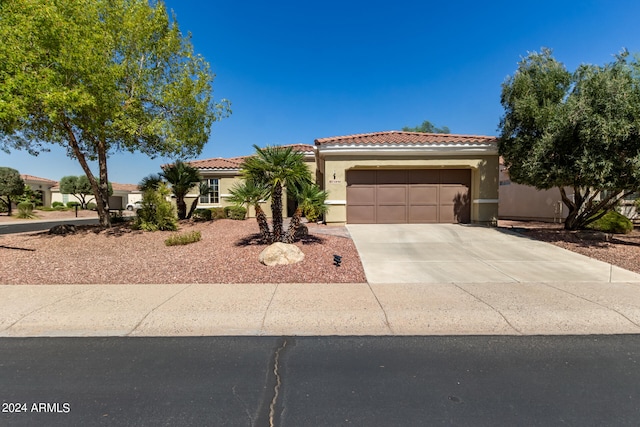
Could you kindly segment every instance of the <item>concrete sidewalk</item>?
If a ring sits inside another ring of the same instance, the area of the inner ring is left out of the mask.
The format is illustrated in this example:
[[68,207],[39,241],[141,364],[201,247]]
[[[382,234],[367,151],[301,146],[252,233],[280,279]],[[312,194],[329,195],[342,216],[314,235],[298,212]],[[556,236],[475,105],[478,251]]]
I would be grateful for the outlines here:
[[161,285],[78,285],[0,286],[0,337],[65,336],[182,336],[249,335],[500,335],[613,334],[640,333],[640,283],[555,282],[551,283],[506,283],[387,284],[207,284]]

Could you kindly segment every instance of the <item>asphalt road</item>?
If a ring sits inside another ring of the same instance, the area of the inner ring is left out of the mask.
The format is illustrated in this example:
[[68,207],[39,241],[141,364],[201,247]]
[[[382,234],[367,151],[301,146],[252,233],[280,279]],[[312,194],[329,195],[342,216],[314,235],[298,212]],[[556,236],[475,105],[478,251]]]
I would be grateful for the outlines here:
[[0,424],[12,426],[31,425],[63,426],[78,425],[281,426],[387,426],[454,425],[463,426],[528,425],[555,426],[638,425],[640,421],[640,336],[491,337],[282,337],[108,338],[26,338],[0,339]]
[[80,225],[90,225],[99,223],[99,219],[95,218],[83,218],[79,219],[69,219],[54,221],[37,221],[13,224],[9,223],[0,223],[0,235],[5,234],[9,234],[47,230],[57,225],[65,224]]

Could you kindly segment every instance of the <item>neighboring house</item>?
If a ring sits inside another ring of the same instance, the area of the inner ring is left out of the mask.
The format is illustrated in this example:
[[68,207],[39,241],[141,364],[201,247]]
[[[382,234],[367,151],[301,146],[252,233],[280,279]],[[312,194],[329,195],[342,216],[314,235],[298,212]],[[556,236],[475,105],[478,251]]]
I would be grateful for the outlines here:
[[496,224],[498,217],[498,168],[497,139],[491,136],[479,136],[390,131],[316,139],[319,182],[329,195],[327,203],[331,207],[325,217],[327,224],[362,223],[473,223]]
[[[327,224],[362,223],[496,223],[498,216],[498,157],[495,137],[391,131],[317,139],[314,146],[302,144],[291,145],[293,149],[302,152],[312,175],[321,188],[327,191],[329,210],[325,216]],[[224,199],[233,184],[240,181],[240,166],[244,158],[217,158],[190,162],[217,191],[207,198],[200,200],[200,207],[221,207],[230,204]],[[295,203],[289,199],[283,209],[286,215],[292,215]],[[265,202],[265,210],[270,217],[269,204]]]
[[52,199],[52,188],[58,185],[58,182],[53,180],[38,177],[30,175],[20,175],[26,185],[30,187],[35,193],[39,195],[43,207],[44,206],[50,206]]
[[[115,210],[124,209],[128,204],[132,204],[142,199],[142,193],[135,184],[126,184],[112,183],[113,194],[109,199],[109,205],[110,209]],[[61,202],[66,205],[69,202],[80,202],[73,194],[64,194],[60,192],[60,187],[57,185],[51,189],[52,194],[52,198],[51,202]],[[88,196],[88,203],[95,203],[94,196]]]
[[[208,195],[200,197],[198,207],[202,208],[223,207],[232,205],[227,199],[230,195],[231,188],[237,183],[241,183],[240,171],[241,165],[246,157],[236,157],[232,158],[213,158],[187,162],[193,167],[197,168],[207,184],[208,184],[213,191]],[[311,145],[301,144],[284,145],[283,147],[290,147],[295,151],[303,153],[305,162],[308,166],[313,177],[315,177],[316,172],[315,151],[315,147]],[[284,195],[283,197],[283,211],[286,215],[291,216],[296,204]],[[195,187],[186,199],[187,206],[190,206],[194,198],[199,196]],[[271,209],[269,201],[264,201],[261,206],[267,216],[271,218]],[[253,208],[249,208],[248,217],[254,217],[255,215]]]
[[[504,166],[502,157],[500,160],[499,214],[499,219],[508,220],[531,220],[547,222],[564,222],[568,214],[568,210],[562,201],[561,195],[558,188],[554,188],[547,190],[539,190],[532,186],[517,184],[511,181],[506,167]],[[566,188],[567,195],[571,197],[574,191],[569,188]]]

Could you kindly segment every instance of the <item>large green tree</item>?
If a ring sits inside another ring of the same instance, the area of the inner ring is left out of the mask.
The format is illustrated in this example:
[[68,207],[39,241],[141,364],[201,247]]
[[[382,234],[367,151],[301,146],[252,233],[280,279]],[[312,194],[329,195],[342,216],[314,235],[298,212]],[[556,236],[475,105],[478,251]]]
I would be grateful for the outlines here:
[[[78,160],[91,184],[95,196],[101,224],[109,227],[107,158],[115,151],[141,152],[150,156],[165,155],[179,158],[198,155],[207,141],[212,123],[229,112],[227,102],[214,103],[211,96],[213,76],[206,61],[194,53],[189,37],[181,34],[175,17],[169,16],[163,2],[142,0],[1,0],[0,6],[0,148],[6,151],[24,149],[35,155],[46,150],[48,144],[57,144],[66,148],[69,156]],[[91,172],[90,161],[97,161],[99,172],[97,177]]]
[[[637,71],[637,63],[630,60],[626,52],[618,55],[614,61],[603,66],[581,65],[573,74],[553,57],[550,49],[544,49],[539,53],[531,53],[519,63],[518,70],[503,83],[501,100],[505,113],[500,122],[499,153],[503,157],[510,176],[514,182],[533,186],[539,189],[559,188],[562,200],[568,209],[565,229],[581,229],[613,208],[623,198],[640,189],[640,81]],[[568,193],[566,188],[570,188],[573,194]]]
[[406,126],[402,128],[403,131],[408,132],[433,133],[449,134],[450,130],[447,126],[437,127],[434,124],[427,120],[424,120],[421,125],[414,127],[408,127]]
[[199,183],[202,179],[198,169],[179,160],[173,164],[164,166],[160,175],[171,185],[171,190],[176,199],[178,219],[185,219],[187,216],[187,206],[185,201],[185,197],[194,186]]
[[[91,183],[85,174],[80,176],[68,176],[62,177],[59,183],[60,192],[64,194],[71,194],[78,199],[83,209],[86,209],[88,203],[95,199]],[[108,194],[109,196],[113,194],[112,185],[109,182],[108,189]]]
[[0,199],[7,207],[8,216],[11,216],[12,212],[12,198],[15,199],[23,194],[25,188],[25,184],[18,171],[12,168],[6,167],[0,167]]
[[253,182],[259,186],[266,186],[269,190],[273,220],[273,229],[269,236],[271,243],[285,241],[285,234],[283,228],[283,210],[282,197],[284,189],[292,187],[300,188],[303,184],[312,182],[311,174],[304,161],[304,156],[301,152],[293,151],[291,147],[270,146],[263,148],[254,145],[256,152],[253,156],[247,157],[241,166],[241,172],[244,179]]

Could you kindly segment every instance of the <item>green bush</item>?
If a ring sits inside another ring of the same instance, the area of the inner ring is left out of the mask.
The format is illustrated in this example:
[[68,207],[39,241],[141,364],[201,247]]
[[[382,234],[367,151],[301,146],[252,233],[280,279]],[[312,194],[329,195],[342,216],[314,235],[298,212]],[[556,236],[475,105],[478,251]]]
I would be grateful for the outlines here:
[[132,228],[148,231],[166,230],[171,231],[177,230],[177,218],[172,205],[166,199],[170,192],[165,184],[160,184],[157,188],[146,190],[143,195],[142,202],[142,207],[136,211],[137,215]]
[[196,209],[193,214],[193,219],[196,221],[210,221],[212,218],[212,211],[208,209]]
[[228,218],[236,220],[244,220],[246,215],[247,209],[241,206],[230,206],[224,208],[227,213]]
[[626,234],[633,231],[633,223],[626,217],[615,211],[611,211],[606,213],[603,217],[595,221],[588,225],[588,228],[608,233],[621,234]]
[[8,212],[7,206],[5,202],[2,200],[0,200],[0,213],[4,213]]
[[79,202],[75,201],[69,201],[71,202],[67,202],[66,206],[69,208],[75,208],[77,206],[81,206],[81,204]]
[[209,208],[209,209],[212,213],[212,219],[224,219],[228,217],[226,209],[221,207],[216,207],[214,208]]
[[34,205],[32,202],[21,202],[17,204],[18,209],[18,213],[17,217],[23,219],[30,219],[36,217],[33,213]]
[[187,233],[179,234],[175,234],[171,236],[165,240],[165,245],[168,246],[180,245],[184,245],[196,242],[201,240],[201,231],[193,231]]
[[97,204],[92,202],[91,202],[87,204],[86,209],[89,210],[96,210],[97,206]]
[[51,206],[52,208],[63,207],[64,207],[64,203],[58,201],[54,201]]

